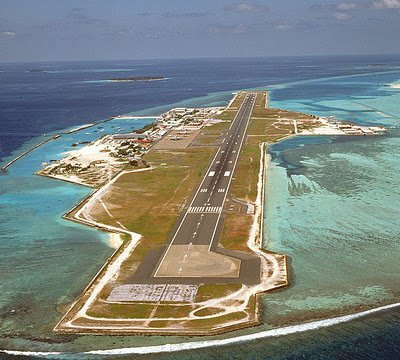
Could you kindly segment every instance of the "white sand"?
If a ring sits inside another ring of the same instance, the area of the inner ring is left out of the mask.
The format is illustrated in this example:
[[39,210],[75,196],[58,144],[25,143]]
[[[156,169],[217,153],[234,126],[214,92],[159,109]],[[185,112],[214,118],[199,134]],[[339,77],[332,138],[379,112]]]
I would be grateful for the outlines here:
[[96,161],[100,161],[105,162],[108,164],[120,164],[120,161],[117,162],[118,158],[110,156],[110,150],[114,150],[115,145],[111,143],[104,143],[104,139],[100,139],[92,143],[88,144],[88,145],[76,150],[66,152],[67,157],[63,159],[63,162],[68,163],[79,163],[83,166],[87,166]]
[[297,134],[299,135],[346,135],[346,133],[338,128],[331,126],[327,125],[325,125],[320,127],[305,131],[302,131]]
[[121,238],[121,234],[117,233],[110,233],[109,236],[109,244],[111,248],[117,249],[121,246],[123,242]]

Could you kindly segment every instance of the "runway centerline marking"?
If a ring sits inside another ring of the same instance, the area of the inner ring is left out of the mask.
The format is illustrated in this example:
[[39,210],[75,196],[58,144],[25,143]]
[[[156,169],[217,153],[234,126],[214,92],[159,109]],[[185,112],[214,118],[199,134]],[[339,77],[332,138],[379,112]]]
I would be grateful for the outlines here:
[[[191,201],[178,225],[177,230],[172,234],[172,238],[159,263],[155,272],[156,277],[161,266],[176,238],[184,235],[184,231],[182,227],[184,222],[188,225],[194,227],[196,223],[190,224],[195,218],[187,216],[192,213],[200,213],[201,220],[205,214],[219,213],[215,223],[215,216],[210,218],[215,225],[213,225],[214,229],[209,244],[209,251],[213,245],[217,228],[221,218],[222,206],[226,200],[226,195],[229,189],[232,179],[232,175],[235,169],[239,154],[243,144],[248,126],[251,117],[252,111],[255,105],[254,96],[248,95],[239,108],[237,113],[232,121],[229,129],[233,128],[229,137],[237,136],[239,138],[242,136],[240,143],[234,146],[232,138],[228,141],[217,150],[215,155],[208,168],[208,174],[204,176]],[[220,182],[225,188],[219,188],[218,192],[224,192],[222,201],[218,196],[211,200],[211,196],[207,201],[204,206],[198,206],[202,196],[198,197],[200,192],[207,192],[212,180],[214,190],[215,186]],[[234,159],[229,161],[230,164],[234,163],[233,168],[228,172],[224,166],[229,158]],[[222,161],[223,165],[219,165],[219,169],[210,170],[216,164],[220,164]],[[223,180],[222,174],[228,178],[227,180]],[[210,182],[206,177],[214,177]],[[218,159],[219,154],[225,154]],[[201,235],[199,241],[204,241]],[[204,187],[205,184],[209,184],[207,188]],[[188,249],[193,244],[190,243]]]

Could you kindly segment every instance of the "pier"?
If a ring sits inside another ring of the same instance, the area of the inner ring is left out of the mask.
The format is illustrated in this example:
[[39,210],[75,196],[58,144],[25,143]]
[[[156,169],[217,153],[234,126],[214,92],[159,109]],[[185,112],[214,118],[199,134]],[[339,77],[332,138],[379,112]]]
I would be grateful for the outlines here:
[[1,170],[4,171],[10,166],[14,163],[30,153],[40,147],[51,141],[60,137],[61,135],[59,134],[57,134],[53,136],[40,143],[25,151],[1,167]]
[[[124,118],[119,116],[112,117],[98,121],[94,123],[87,124],[79,126],[70,130],[56,134],[52,136],[44,141],[37,144],[31,148],[25,151],[10,161],[0,168],[1,171],[5,171],[6,169],[17,161],[19,160],[30,153],[49,142],[58,138],[65,134],[70,134],[75,133],[81,130],[96,126],[103,123],[111,121],[115,119],[117,119]],[[134,116],[132,117],[128,117],[131,118],[137,118]],[[151,116],[147,117],[150,118],[154,118]],[[138,117],[141,118],[148,118],[146,117]]]

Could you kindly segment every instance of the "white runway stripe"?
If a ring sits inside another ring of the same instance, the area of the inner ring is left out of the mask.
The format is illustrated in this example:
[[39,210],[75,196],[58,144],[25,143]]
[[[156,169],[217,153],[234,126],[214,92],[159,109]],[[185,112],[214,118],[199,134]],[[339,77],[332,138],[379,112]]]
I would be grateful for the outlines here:
[[188,213],[220,213],[222,208],[221,207],[205,206],[202,206],[198,207],[191,207],[188,209]]

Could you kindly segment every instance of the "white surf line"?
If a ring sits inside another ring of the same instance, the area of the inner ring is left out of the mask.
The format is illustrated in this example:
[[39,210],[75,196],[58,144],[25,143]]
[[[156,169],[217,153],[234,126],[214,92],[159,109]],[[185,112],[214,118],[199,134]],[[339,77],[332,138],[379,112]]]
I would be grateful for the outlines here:
[[396,303],[353,314],[337,317],[330,319],[321,320],[264,331],[253,334],[239,336],[232,338],[217,340],[209,340],[193,342],[189,342],[176,344],[170,344],[142,347],[136,347],[105,350],[100,350],[85,352],[85,354],[108,355],[144,354],[160,353],[165,352],[173,352],[198,349],[210,347],[236,344],[255,340],[288,335],[321,329],[348,322],[383,311],[395,308],[400,306],[400,303]]
[[40,352],[28,351],[8,350],[1,350],[0,348],[0,354],[3,353],[10,355],[21,356],[27,356],[31,357],[32,356],[36,357],[38,356],[45,357],[57,355],[61,355],[64,353],[60,352]]
[[[181,343],[138,347],[121,348],[117,349],[101,350],[88,351],[80,354],[97,355],[118,355],[141,354],[151,354],[167,352],[177,352],[187,350],[192,350],[218,346],[231,345],[251,341],[300,333],[326,328],[348,322],[384,311],[400,307],[400,303],[395,303],[348,315],[342,316],[329,319],[321,320],[295,325],[288,326],[259,332],[254,334],[244,335],[226,339],[198,341]],[[0,353],[5,353],[11,355],[34,356],[42,356],[67,355],[72,353],[52,352],[39,352],[11,350],[0,350]]]

